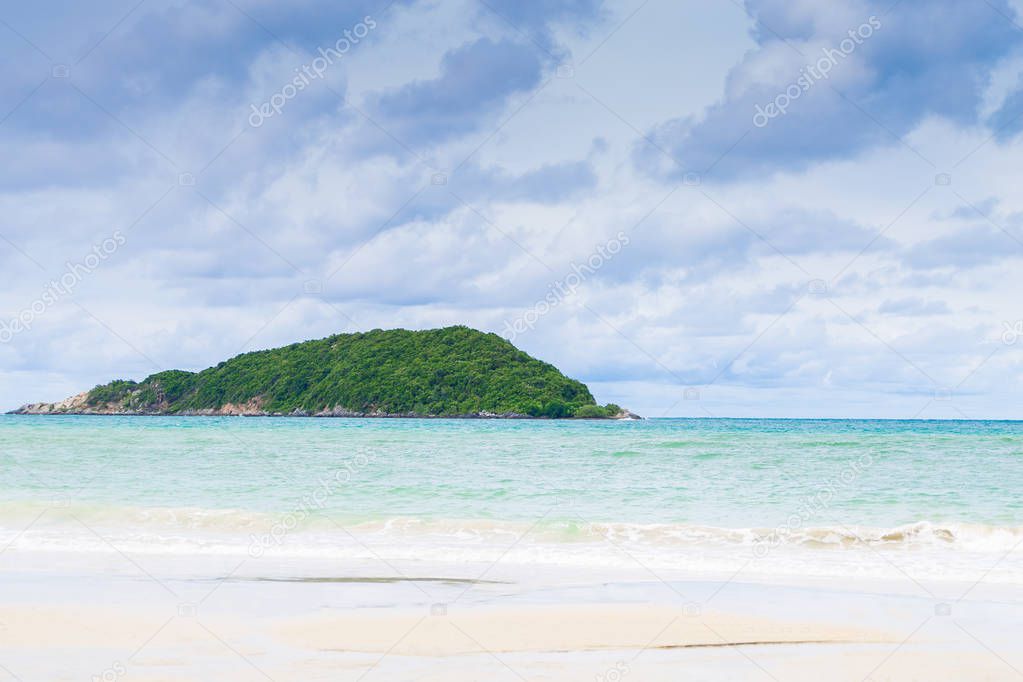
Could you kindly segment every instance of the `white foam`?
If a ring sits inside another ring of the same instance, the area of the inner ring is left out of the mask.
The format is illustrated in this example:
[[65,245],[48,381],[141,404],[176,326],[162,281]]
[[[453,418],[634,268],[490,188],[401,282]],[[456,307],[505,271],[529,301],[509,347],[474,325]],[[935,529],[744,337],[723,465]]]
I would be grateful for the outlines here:
[[35,503],[0,504],[0,546],[14,552],[48,552],[149,554],[354,561],[379,559],[467,564],[547,565],[570,567],[636,569],[714,574],[739,570],[767,574],[893,578],[904,572],[926,580],[976,580],[983,574],[986,581],[1023,584],[1023,559],[1011,552],[1023,542],[1023,528],[923,521],[890,528],[838,525],[794,529],[734,528],[679,524],[578,523],[544,520],[538,522],[396,518],[357,522],[318,517],[190,508],[116,508],[80,505],[49,507]]

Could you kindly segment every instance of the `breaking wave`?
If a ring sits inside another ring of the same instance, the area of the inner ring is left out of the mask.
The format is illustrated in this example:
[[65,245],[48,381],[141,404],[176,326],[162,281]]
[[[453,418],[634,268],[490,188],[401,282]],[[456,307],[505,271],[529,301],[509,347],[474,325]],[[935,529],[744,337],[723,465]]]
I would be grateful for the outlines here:
[[329,534],[333,531],[380,539],[408,540],[428,538],[482,542],[528,535],[535,542],[575,544],[598,541],[681,548],[772,545],[819,549],[887,548],[891,549],[944,548],[980,552],[1006,552],[1023,543],[1023,526],[997,526],[971,523],[923,521],[885,528],[856,525],[824,525],[793,529],[782,526],[733,528],[688,524],[608,523],[542,519],[538,521],[466,520],[403,517],[371,520],[355,518],[328,517],[314,509],[298,509],[285,512],[255,512],[250,510],[158,507],[154,508],[32,502],[0,502],[0,533],[17,532],[31,522],[29,530],[93,527],[115,532],[122,531],[159,538],[161,532],[229,537],[262,532],[282,524],[295,536]]

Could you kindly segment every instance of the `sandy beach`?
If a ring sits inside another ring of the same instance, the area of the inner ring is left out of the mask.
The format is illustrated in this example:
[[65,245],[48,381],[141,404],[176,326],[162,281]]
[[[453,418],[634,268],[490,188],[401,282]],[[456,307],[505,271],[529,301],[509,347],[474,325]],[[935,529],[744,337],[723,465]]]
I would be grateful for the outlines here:
[[1014,644],[1021,625],[1016,606],[1023,594],[1019,588],[845,580],[841,582],[695,578],[659,572],[656,578],[640,571],[604,573],[602,579],[549,567],[508,564],[459,566],[375,563],[380,575],[370,575],[374,562],[346,566],[189,557],[97,555],[74,558],[57,554],[7,552],[4,556],[0,606],[0,659],[11,679],[76,680],[87,670],[100,679],[345,680],[377,679],[674,680],[684,669],[687,679],[818,680],[824,674],[834,680],[1012,680],[1023,666],[1023,656]]

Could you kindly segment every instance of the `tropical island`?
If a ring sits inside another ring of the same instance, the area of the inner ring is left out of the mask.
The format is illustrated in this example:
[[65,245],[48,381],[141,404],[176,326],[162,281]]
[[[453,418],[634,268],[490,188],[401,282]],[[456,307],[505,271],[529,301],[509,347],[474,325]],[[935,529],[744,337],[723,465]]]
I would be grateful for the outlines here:
[[613,404],[598,405],[586,385],[562,374],[558,369],[527,354],[499,336],[459,325],[440,329],[417,331],[398,329],[336,335],[274,349],[245,353],[198,372],[170,370],[154,374],[140,381],[116,380],[57,403],[27,404],[11,414],[63,415],[67,414],[216,416],[403,417],[634,419],[639,417]]

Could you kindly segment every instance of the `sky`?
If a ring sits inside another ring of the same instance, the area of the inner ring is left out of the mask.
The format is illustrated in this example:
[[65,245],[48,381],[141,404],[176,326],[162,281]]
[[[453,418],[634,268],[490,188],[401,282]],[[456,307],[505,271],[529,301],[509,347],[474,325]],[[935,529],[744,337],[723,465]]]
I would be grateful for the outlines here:
[[115,378],[139,379],[166,368],[199,370],[240,353],[346,332],[399,327],[420,329],[462,324],[495,333],[589,385],[599,402],[617,402],[645,416],[744,417],[1021,418],[1023,247],[1023,3],[1016,0],[717,0],[350,0],[95,0],[51,0],[0,7],[0,409],[64,398]]

